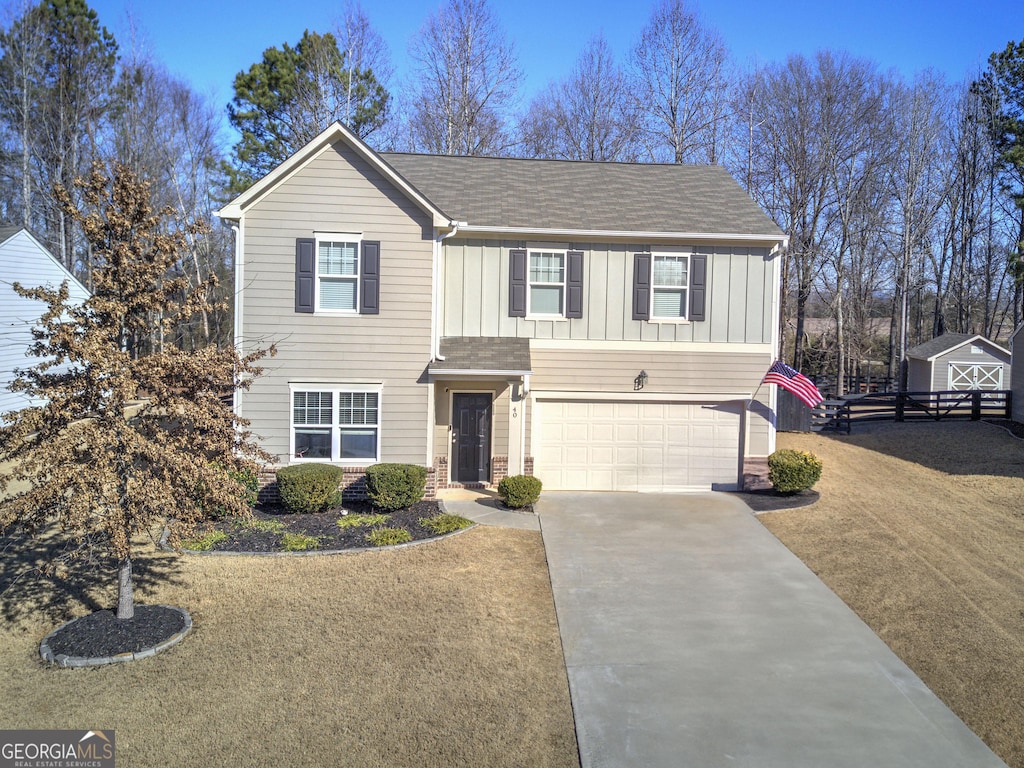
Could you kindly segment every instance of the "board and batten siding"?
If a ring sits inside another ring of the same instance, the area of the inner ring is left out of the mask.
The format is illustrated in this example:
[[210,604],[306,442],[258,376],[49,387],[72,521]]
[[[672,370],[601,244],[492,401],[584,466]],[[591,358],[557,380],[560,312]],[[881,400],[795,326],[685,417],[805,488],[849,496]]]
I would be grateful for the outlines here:
[[[770,353],[743,353],[702,352],[698,350],[612,350],[588,348],[582,343],[579,348],[536,348],[531,351],[533,372],[531,383],[532,392],[555,398],[558,393],[595,393],[604,397],[617,392],[625,402],[637,397],[634,380],[642,369],[649,375],[639,397],[654,398],[659,394],[697,402],[704,396],[736,395],[737,399],[758,394],[750,411],[747,456],[763,456],[770,452],[770,387],[759,385],[772,360]],[[537,449],[528,442],[528,453]]]
[[767,248],[740,246],[671,246],[685,253],[707,254],[707,316],[703,322],[651,322],[632,319],[633,254],[660,250],[658,244],[622,243],[543,242],[544,247],[583,251],[583,317],[578,319],[542,319],[509,317],[508,295],[509,253],[510,249],[535,246],[533,242],[487,240],[456,237],[444,243],[442,333],[446,336],[513,336],[546,339],[771,343],[777,259],[770,257]]
[[66,280],[69,287],[69,300],[73,303],[82,303],[88,296],[86,289],[24,229],[12,235],[0,245],[0,414],[39,404],[21,393],[11,392],[8,388],[14,379],[14,369],[31,367],[39,363],[39,358],[26,356],[26,352],[32,341],[32,329],[47,308],[43,302],[21,297],[12,288],[14,281],[28,288],[47,286],[56,289]]
[[[289,462],[290,399],[288,383],[381,384],[381,461],[424,464],[428,453],[427,414],[430,388],[421,380],[430,357],[433,240],[430,218],[341,141],[327,148],[243,213],[242,226],[244,255],[242,323],[243,343],[247,346],[277,344],[277,356],[263,361],[264,373],[242,397],[242,415],[251,420],[251,429],[262,438],[262,445],[282,463]],[[362,233],[363,240],[380,242],[381,281],[379,315],[341,315],[295,313],[295,244],[297,238],[312,238],[316,232]]]

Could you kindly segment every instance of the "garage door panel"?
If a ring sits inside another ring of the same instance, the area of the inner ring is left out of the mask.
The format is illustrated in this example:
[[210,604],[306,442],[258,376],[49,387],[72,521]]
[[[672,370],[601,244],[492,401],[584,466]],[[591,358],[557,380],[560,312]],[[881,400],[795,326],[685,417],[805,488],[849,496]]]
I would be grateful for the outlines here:
[[713,483],[735,483],[738,445],[739,413],[720,406],[673,402],[565,401],[538,399],[538,426],[533,437],[540,442],[536,472],[549,490],[678,490],[709,487]]
[[622,445],[627,444],[631,445],[638,444],[640,440],[640,427],[636,424],[626,424],[622,425],[616,425],[614,431],[614,440],[617,444]]

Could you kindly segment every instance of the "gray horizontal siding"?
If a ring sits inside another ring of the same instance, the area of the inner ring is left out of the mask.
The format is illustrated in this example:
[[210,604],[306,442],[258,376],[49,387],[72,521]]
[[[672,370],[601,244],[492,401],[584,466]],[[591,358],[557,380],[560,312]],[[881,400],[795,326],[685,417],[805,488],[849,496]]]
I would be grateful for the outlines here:
[[745,354],[706,353],[691,351],[630,351],[551,349],[534,349],[531,354],[534,374],[531,383],[534,390],[568,390],[633,393],[633,381],[642,369],[649,375],[643,392],[702,394],[727,393],[753,393],[771,362],[770,355],[753,353]]
[[33,340],[31,331],[47,308],[43,302],[21,297],[14,292],[12,283],[17,282],[28,288],[45,286],[56,289],[67,279],[69,286],[69,301],[80,304],[89,295],[77,281],[69,280],[67,272],[25,232],[18,232],[0,245],[0,413],[23,408],[35,404],[22,393],[12,393],[8,388],[14,378],[14,371],[31,367],[39,363],[40,358],[26,356],[26,351]]
[[[428,452],[427,415],[429,388],[419,381],[430,358],[432,234],[429,218],[352,151],[340,144],[328,149],[266,196],[244,216],[244,268],[243,333],[246,344],[276,344],[278,355],[264,363],[265,372],[243,397],[242,414],[251,420],[253,431],[263,438],[263,446],[283,463],[288,461],[290,417],[289,382],[336,384],[378,383],[382,385],[381,460],[424,464]],[[381,241],[380,315],[313,315],[294,312],[295,240],[333,231],[362,233],[364,239]]]
[[569,320],[508,317],[508,289],[509,249],[526,246],[523,242],[456,238],[445,242],[444,261],[443,334],[449,336],[513,336],[554,339],[770,343],[772,336],[773,292],[777,260],[769,258],[765,248],[714,246],[693,246],[693,252],[708,255],[708,297],[706,321],[694,323],[632,321],[632,295],[633,253],[659,248],[645,243],[596,243],[562,242],[557,247],[584,251],[584,293],[583,318]]

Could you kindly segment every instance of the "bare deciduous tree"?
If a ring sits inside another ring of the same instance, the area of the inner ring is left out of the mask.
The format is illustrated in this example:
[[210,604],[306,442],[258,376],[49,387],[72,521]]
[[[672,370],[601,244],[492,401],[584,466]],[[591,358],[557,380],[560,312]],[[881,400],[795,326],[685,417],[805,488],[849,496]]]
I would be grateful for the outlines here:
[[501,153],[511,145],[506,120],[516,98],[521,76],[514,51],[485,0],[450,0],[435,14],[430,16],[411,45],[410,54],[416,68],[409,106],[409,136],[416,150],[449,155],[484,155]]
[[345,98],[344,121],[345,125],[352,125],[355,114],[365,96],[359,87],[361,73],[370,73],[378,84],[386,89],[393,75],[393,69],[387,44],[371,25],[369,19],[358,0],[349,0],[341,18],[336,21],[334,34],[339,48],[344,57],[344,69],[347,74]]
[[615,62],[610,47],[601,35],[593,39],[578,59],[570,76],[563,81],[550,84],[545,92],[533,100],[520,128],[522,153],[530,157],[598,161],[635,161],[638,156],[638,131],[636,106],[630,95],[626,78]]
[[637,108],[643,115],[643,137],[652,160],[675,162],[720,162],[723,150],[721,145],[725,127],[728,85],[726,69],[728,53],[719,35],[704,23],[684,0],[663,0],[653,12],[631,56],[632,86]]
[[93,294],[80,306],[67,305],[67,284],[56,290],[18,288],[20,294],[47,304],[31,352],[44,360],[19,374],[13,386],[45,404],[20,410],[0,432],[0,459],[13,461],[14,472],[0,476],[0,491],[11,489],[0,507],[0,531],[19,527],[35,535],[57,524],[61,533],[79,544],[83,555],[106,553],[117,563],[118,619],[133,618],[132,559],[140,537],[157,524],[169,521],[174,539],[191,530],[214,508],[242,516],[250,514],[245,488],[232,475],[256,470],[255,460],[269,460],[223,398],[260,371],[255,364],[266,353],[260,350],[243,357],[231,346],[186,351],[173,347],[155,351],[150,344],[152,321],[170,327],[207,304],[208,292],[191,290],[187,278],[166,279],[184,247],[188,225],[167,227],[167,211],[155,212],[149,203],[149,188],[124,166],[117,166],[109,179],[98,165],[87,179],[78,180],[85,208],[78,210],[65,190],[57,188],[58,200],[82,228],[98,261]]

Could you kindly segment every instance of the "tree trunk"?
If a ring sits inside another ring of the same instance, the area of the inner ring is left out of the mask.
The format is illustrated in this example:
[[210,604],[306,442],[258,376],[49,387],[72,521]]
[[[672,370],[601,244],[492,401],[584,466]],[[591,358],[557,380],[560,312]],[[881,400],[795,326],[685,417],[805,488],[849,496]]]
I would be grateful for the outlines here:
[[130,557],[125,557],[119,562],[118,571],[118,601],[116,618],[120,620],[128,620],[134,617],[133,587],[132,578],[132,565]]

